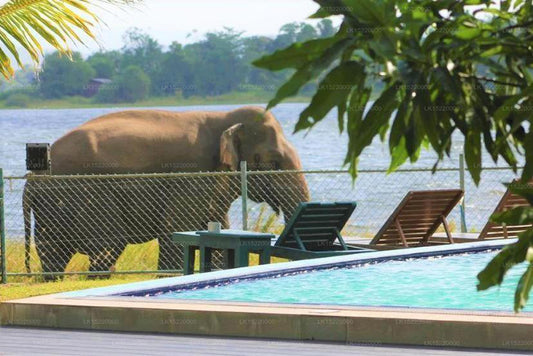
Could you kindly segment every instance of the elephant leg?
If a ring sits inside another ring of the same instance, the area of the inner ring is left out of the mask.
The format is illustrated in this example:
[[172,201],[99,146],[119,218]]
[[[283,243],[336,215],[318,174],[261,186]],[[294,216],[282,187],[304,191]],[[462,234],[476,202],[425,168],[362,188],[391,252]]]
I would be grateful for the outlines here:
[[165,236],[159,239],[159,256],[158,269],[159,271],[178,270],[183,270],[183,250],[182,246],[173,242],[172,241],[169,235],[165,235]]
[[74,254],[73,250],[59,243],[51,241],[40,242],[36,240],[36,247],[41,263],[45,281],[53,281],[58,279],[58,275],[51,275],[48,273],[59,273],[64,272],[66,267]]
[[[95,253],[89,254],[90,265],[89,272],[112,272],[118,259],[122,253],[126,246],[116,246],[114,247],[102,248]],[[109,279],[112,274],[108,273],[103,274],[100,273],[88,276],[89,279]]]

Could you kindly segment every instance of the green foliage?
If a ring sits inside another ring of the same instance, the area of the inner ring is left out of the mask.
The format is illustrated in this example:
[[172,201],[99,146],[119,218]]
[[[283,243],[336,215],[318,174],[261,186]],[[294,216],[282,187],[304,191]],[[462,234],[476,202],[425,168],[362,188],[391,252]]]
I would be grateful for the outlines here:
[[192,80],[183,92],[184,96],[199,95],[217,96],[237,89],[244,79],[244,64],[240,59],[240,40],[241,34],[227,28],[226,31],[207,34],[205,40],[199,42],[185,47],[185,53],[191,63],[194,63],[194,75]]
[[28,95],[21,93],[11,93],[5,100],[5,106],[10,107],[15,107],[24,108],[28,106],[31,100],[31,99]]
[[187,87],[192,82],[193,74],[191,69],[192,65],[187,58],[182,46],[175,41],[170,47],[168,52],[164,53],[162,59],[160,68],[156,75],[152,79],[152,91],[154,95],[161,96],[172,96],[187,91]]
[[97,96],[97,101],[102,102],[109,102],[113,103],[120,102],[128,102],[132,103],[147,98],[149,93],[151,84],[150,79],[143,71],[140,67],[132,65],[124,70],[121,74],[114,78],[113,83],[103,85],[100,89]]
[[14,58],[18,65],[22,66],[20,55],[21,47],[29,54],[35,64],[38,64],[43,53],[43,43],[47,43],[60,52],[64,54],[70,53],[67,42],[71,41],[83,43],[81,37],[84,35],[94,39],[93,27],[99,20],[97,15],[90,9],[90,5],[95,5],[96,3],[121,5],[135,2],[132,0],[71,0],[67,1],[57,0],[4,0],[0,6],[0,72],[6,79],[13,78],[14,72],[10,58]]
[[44,61],[43,70],[40,76],[39,86],[41,94],[46,98],[59,98],[66,96],[82,95],[86,89],[90,79],[94,77],[95,73],[94,69],[86,62],[84,62],[80,54],[76,52],[72,54],[71,59],[56,52],[46,56]]
[[[275,71],[295,69],[294,75],[281,86],[269,104],[269,109],[287,98],[298,94],[306,84],[319,78],[323,79],[310,104],[300,115],[295,131],[309,129],[324,118],[330,110],[337,108],[340,131],[348,130],[349,142],[345,161],[355,178],[359,156],[377,135],[384,141],[387,136],[391,157],[390,170],[394,170],[408,160],[417,161],[422,146],[430,147],[439,155],[435,167],[450,152],[453,132],[460,132],[465,138],[464,152],[468,169],[476,184],[481,179],[482,151],[486,149],[495,163],[500,159],[517,171],[517,154],[522,154],[527,162],[521,178],[525,182],[533,177],[533,133],[531,129],[533,101],[533,14],[531,1],[503,1],[499,10],[488,0],[462,2],[422,0],[315,0],[321,7],[312,17],[325,19],[331,16],[341,16],[342,23],[338,31],[323,38],[297,43],[260,59],[254,63],[257,67]],[[533,241],[533,230],[522,235],[518,243],[504,250],[480,276],[480,290],[500,283],[506,270],[516,263],[530,260],[528,251]],[[518,285],[515,309],[523,308],[532,284],[533,268],[529,268]],[[372,91],[377,99],[368,110],[368,99]],[[505,215],[501,221],[511,223],[513,215]],[[287,28],[285,32],[289,35],[293,29]]]
[[115,74],[117,65],[111,56],[101,52],[95,54],[91,56],[87,59],[87,63],[91,65],[95,72],[95,76],[99,78],[108,78],[106,79],[112,78]]
[[[281,70],[275,73],[252,66],[252,61],[287,44],[300,40],[309,40],[326,36],[335,32],[335,28],[330,20],[324,19],[314,27],[305,23],[295,23],[284,25],[276,37],[256,36],[247,37],[226,27],[223,31],[207,33],[200,41],[183,46],[175,41],[166,49],[155,39],[135,27],[124,34],[124,47],[119,51],[97,52],[88,57],[83,68],[79,67],[73,71],[84,73],[91,67],[93,77],[110,79],[122,75],[125,70],[131,66],[139,67],[151,79],[150,95],[158,97],[200,97],[225,95],[234,92],[272,92],[292,74],[293,70]],[[82,87],[87,84],[87,78],[72,75],[74,65],[70,65],[67,58],[54,54],[48,56],[41,77],[46,79],[41,91],[45,98],[58,98],[63,96],[82,95],[82,91],[73,89],[70,84],[77,83]],[[97,102],[116,102],[121,99],[111,84],[101,88],[96,98]],[[317,80],[303,86],[302,93],[312,93],[316,88]],[[77,53],[73,55],[74,62],[78,65],[83,61]],[[63,81],[67,82],[65,86],[60,85]],[[0,91],[6,86],[2,84]],[[86,95],[92,94],[87,90]]]
[[[529,263],[529,267],[520,280],[515,293],[515,311],[522,309],[526,305],[533,282],[533,228],[520,234],[518,242],[503,249],[478,276],[479,281],[478,290],[485,290],[495,285],[500,285],[503,281],[505,275],[509,269],[518,264],[523,263]],[[491,217],[491,221],[498,224],[519,225],[529,225],[533,224],[533,207],[519,207],[501,213],[495,214]],[[507,187],[511,192],[523,197],[531,204],[533,204],[533,186],[530,184],[523,184],[518,182],[514,182]]]
[[[161,72],[162,61],[164,57],[162,46],[155,39],[144,33],[138,28],[133,28],[124,34],[124,42],[126,43],[122,50],[122,54],[120,62],[120,68],[127,68],[131,66],[138,66],[150,78],[157,78]],[[153,86],[152,91],[158,94],[160,93],[159,88]],[[152,82],[157,86],[157,80]]]

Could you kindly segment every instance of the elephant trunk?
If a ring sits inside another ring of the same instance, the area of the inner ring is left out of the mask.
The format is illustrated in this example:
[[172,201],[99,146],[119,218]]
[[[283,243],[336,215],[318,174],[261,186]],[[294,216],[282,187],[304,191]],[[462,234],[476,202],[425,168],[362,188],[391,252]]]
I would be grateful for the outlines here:
[[281,175],[280,178],[286,181],[283,184],[284,189],[280,189],[278,203],[275,210],[283,212],[285,223],[288,223],[299,204],[303,202],[308,202],[310,199],[310,194],[306,180],[303,174],[298,173],[288,177]]

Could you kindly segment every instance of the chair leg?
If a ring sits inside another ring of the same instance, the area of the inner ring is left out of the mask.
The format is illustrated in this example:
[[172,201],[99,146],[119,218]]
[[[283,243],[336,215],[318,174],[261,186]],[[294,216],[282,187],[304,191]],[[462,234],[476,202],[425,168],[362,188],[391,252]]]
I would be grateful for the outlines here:
[[409,247],[408,245],[400,223],[399,222],[397,218],[395,221],[395,225],[397,229],[400,236],[401,241],[404,246],[405,247]]
[[450,244],[453,244],[454,242],[453,238],[449,229],[449,227],[446,219],[445,216],[441,215],[441,220],[447,236],[448,240]]
[[268,248],[269,249],[265,249],[261,251],[260,252],[260,263],[261,265],[266,264],[270,264],[270,249]]

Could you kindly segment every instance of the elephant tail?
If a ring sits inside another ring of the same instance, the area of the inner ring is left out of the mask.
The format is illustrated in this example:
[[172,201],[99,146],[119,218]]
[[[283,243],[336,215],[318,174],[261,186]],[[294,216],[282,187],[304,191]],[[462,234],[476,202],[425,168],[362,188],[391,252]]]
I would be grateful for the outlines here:
[[24,223],[25,239],[25,268],[27,273],[31,273],[30,258],[31,248],[31,235],[32,231],[31,224],[31,205],[32,207],[30,188],[30,182],[28,179],[23,191],[23,196],[22,203]]

